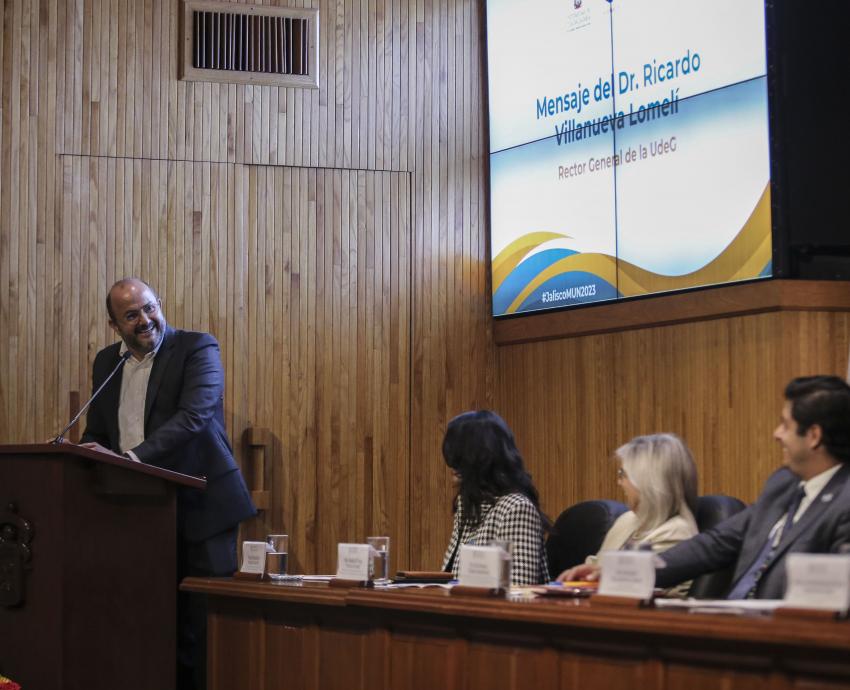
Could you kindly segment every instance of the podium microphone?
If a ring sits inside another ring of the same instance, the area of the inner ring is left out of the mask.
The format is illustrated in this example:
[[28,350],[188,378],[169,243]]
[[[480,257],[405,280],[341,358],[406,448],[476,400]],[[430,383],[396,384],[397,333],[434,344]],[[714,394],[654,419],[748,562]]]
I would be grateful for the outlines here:
[[128,349],[120,358],[119,362],[99,387],[68,424],[51,442],[53,444],[60,444],[64,442],[64,435],[79,419],[86,411],[94,400],[96,399],[103,389],[123,365],[132,354]]

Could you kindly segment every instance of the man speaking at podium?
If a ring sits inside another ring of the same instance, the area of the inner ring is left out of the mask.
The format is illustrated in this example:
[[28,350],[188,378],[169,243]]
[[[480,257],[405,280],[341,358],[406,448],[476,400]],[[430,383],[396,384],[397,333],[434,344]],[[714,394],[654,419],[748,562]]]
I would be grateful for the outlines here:
[[[188,475],[207,478],[206,491],[180,488],[177,501],[178,557],[178,581],[187,576],[231,575],[236,569],[236,541],[239,522],[256,514],[245,483],[236,463],[224,428],[223,399],[224,378],[217,341],[210,334],[176,330],[167,325],[159,297],[150,286],[136,277],[119,280],[109,291],[106,302],[110,325],[123,341],[106,347],[96,355],[93,367],[93,391],[124,361],[122,367],[91,405],[81,442],[83,446]],[[206,611],[203,598],[178,593],[178,688],[204,688],[205,682]]]

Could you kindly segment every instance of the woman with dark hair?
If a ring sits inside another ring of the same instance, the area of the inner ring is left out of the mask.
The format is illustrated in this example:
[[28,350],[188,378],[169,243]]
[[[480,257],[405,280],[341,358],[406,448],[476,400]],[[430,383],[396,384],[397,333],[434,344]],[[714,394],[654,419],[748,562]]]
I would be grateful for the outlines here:
[[443,562],[443,570],[458,575],[459,553],[460,545],[471,544],[486,546],[493,540],[509,541],[512,547],[512,585],[540,584],[549,580],[544,545],[544,533],[548,527],[548,519],[540,512],[538,494],[526,470],[510,429],[504,421],[493,412],[484,410],[463,413],[449,422],[442,446],[444,460],[453,473],[457,492],[452,535]]

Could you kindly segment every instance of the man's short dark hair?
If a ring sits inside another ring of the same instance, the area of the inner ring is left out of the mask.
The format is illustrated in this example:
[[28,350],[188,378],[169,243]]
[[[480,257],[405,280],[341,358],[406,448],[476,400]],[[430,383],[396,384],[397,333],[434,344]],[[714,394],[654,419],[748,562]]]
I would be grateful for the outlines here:
[[143,284],[152,291],[154,295],[158,298],[158,293],[152,287],[152,286],[142,279],[133,277],[125,277],[115,282],[110,288],[107,293],[106,300],[106,307],[110,320],[114,322],[116,319],[112,309],[110,297],[113,289],[120,285],[130,282],[136,281]]
[[798,434],[803,436],[814,423],[822,429],[822,441],[828,452],[837,460],[844,462],[850,461],[850,385],[844,380],[836,376],[822,376],[796,377],[785,388],[785,397],[791,404],[791,413],[798,426]]

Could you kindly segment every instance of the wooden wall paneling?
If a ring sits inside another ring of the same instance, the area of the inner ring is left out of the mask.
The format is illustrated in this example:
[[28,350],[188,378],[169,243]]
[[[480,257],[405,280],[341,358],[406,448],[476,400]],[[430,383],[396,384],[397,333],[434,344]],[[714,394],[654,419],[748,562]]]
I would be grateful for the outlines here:
[[446,420],[471,407],[494,407],[510,422],[551,514],[573,501],[617,493],[609,456],[630,435],[667,428],[683,434],[696,452],[705,491],[727,491],[751,499],[778,460],[771,434],[783,384],[794,374],[846,370],[848,316],[832,312],[767,314],[498,348],[492,345],[486,246],[486,131],[481,4],[463,0],[311,0],[298,3],[322,10],[319,91],[177,82],[178,0],[10,0],[2,5],[0,104],[0,258],[0,441],[44,439],[65,418],[68,390],[88,391],[90,360],[113,337],[103,314],[103,295],[111,280],[129,273],[144,272],[163,294],[167,317],[177,326],[210,329],[220,339],[225,366],[227,423],[236,445],[248,424],[267,426],[275,438],[269,470],[275,505],[256,530],[284,528],[294,535],[293,563],[307,569],[332,569],[334,541],[378,530],[391,533],[395,564],[436,568],[449,535],[451,488],[439,450]]
[[[354,200],[352,207],[353,216],[349,220],[350,227],[356,228],[356,250],[353,254],[351,274],[356,284],[348,286],[356,301],[356,310],[352,317],[360,324],[356,338],[357,413],[356,428],[366,428],[372,420],[372,409],[368,401],[373,399],[377,392],[374,388],[372,374],[374,370],[372,338],[375,332],[375,304],[366,298],[368,293],[375,289],[374,274],[374,247],[371,235],[367,229],[375,227],[374,178],[368,174],[356,175],[352,181],[354,188],[349,190],[349,197]],[[364,467],[364,474],[368,477],[374,476],[376,435],[367,434],[357,449],[358,461]],[[366,524],[372,524],[372,484],[367,484],[363,502]]]
[[[274,365],[273,392],[268,412],[270,420],[276,415],[284,419],[293,419],[293,408],[290,403],[289,390],[298,384],[292,380],[293,339],[292,334],[295,317],[292,307],[291,285],[294,280],[293,258],[293,237],[298,237],[293,231],[293,214],[297,213],[292,194],[293,169],[284,169],[275,180],[273,195],[274,203],[274,267],[272,279],[274,309],[267,316],[273,323],[273,333],[266,350]],[[282,505],[290,502],[281,499],[285,496],[294,495],[289,475],[294,454],[289,437],[278,433],[274,437],[272,451],[279,463],[266,480],[266,486],[272,485],[275,478],[282,480],[287,477],[290,481],[279,481],[273,499],[273,514],[263,516],[267,523],[274,521],[274,515],[282,513]],[[287,522],[290,533],[296,532],[296,518]],[[298,554],[298,564],[303,568],[305,554]],[[296,514],[298,509],[292,508],[292,515]]]
[[368,118],[369,108],[370,77],[369,66],[370,52],[369,31],[369,0],[354,0],[353,5],[355,9],[353,19],[354,41],[352,78],[353,82],[352,109],[352,166],[364,169],[368,167],[368,144],[369,122]]
[[118,0],[103,0],[103,9],[107,30],[102,42],[107,43],[107,59],[100,63],[108,85],[103,95],[104,104],[103,113],[105,120],[105,137],[101,143],[101,149],[91,151],[92,156],[96,154],[115,156],[118,152],[118,117],[117,110],[118,106],[119,54],[119,21]]
[[[261,314],[263,333],[262,344],[258,351],[258,357],[265,361],[269,353],[281,352],[281,348],[276,348],[277,334],[276,312],[286,308],[276,296],[276,287],[278,273],[283,274],[284,268],[280,259],[280,254],[275,247],[282,240],[283,229],[277,221],[277,206],[279,202],[283,176],[282,172],[272,168],[265,168],[265,188],[261,193],[265,210],[265,224],[263,256],[263,281],[260,285],[264,302],[264,308]],[[268,420],[273,418],[275,407],[275,384],[277,380],[274,376],[276,358],[272,356],[267,369],[267,375],[263,378],[264,390],[261,416]]]
[[782,403],[784,385],[794,376],[827,373],[845,375],[849,314],[838,312],[776,312],[499,348],[500,403],[540,488],[545,509],[554,517],[565,507],[580,500],[605,497],[620,499],[610,458],[616,447],[638,434],[671,431],[680,434],[693,450],[699,472],[701,493],[726,493],[753,501],[767,476],[781,464],[781,455],[772,435]]
[[[0,271],[2,282],[0,295],[6,318],[4,322],[8,324],[7,347],[4,348],[6,371],[15,372],[18,359],[18,321],[21,311],[17,296],[20,288],[20,280],[18,272],[18,221],[17,214],[19,207],[19,166],[20,74],[19,60],[20,42],[20,8],[16,5],[4,7],[4,34],[3,113],[3,130],[4,180],[2,188],[6,212],[0,216],[4,234],[2,267]],[[18,376],[13,372],[9,377],[1,377],[4,393],[6,414],[11,415],[18,401]]]
[[[401,165],[400,154],[405,142],[400,132],[400,124],[402,120],[401,72],[402,68],[400,55],[401,51],[401,46],[405,38],[400,30],[403,24],[403,14],[407,4],[398,2],[389,2],[388,6],[392,12],[392,22],[387,22],[387,29],[388,39],[391,44],[391,62],[392,68],[386,70],[386,82],[392,88],[390,101],[387,105],[385,115],[387,127],[385,158],[387,162],[387,167],[393,170],[403,169]],[[386,55],[389,59],[389,48]]]
[[354,77],[356,73],[354,53],[355,31],[358,27],[355,23],[354,18],[359,6],[358,0],[352,0],[339,8],[343,12],[344,42],[343,75],[344,88],[342,120],[344,125],[342,133],[342,154],[341,167],[348,169],[355,167],[353,152],[352,121],[353,105],[356,99],[355,90],[357,83]]
[[[26,273],[24,310],[27,315],[36,312],[36,296],[37,292],[35,276],[38,244],[37,211],[37,165],[39,148],[38,143],[38,89],[39,81],[38,40],[39,12],[34,3],[29,9],[28,28],[22,48],[22,67],[26,72],[26,85],[22,84],[21,100],[25,123],[24,138],[21,155],[23,185],[21,191],[21,200],[27,233],[26,252],[22,259],[22,266]],[[24,320],[28,353],[37,349],[37,322],[27,316]],[[29,355],[21,365],[27,380],[34,380],[36,375],[35,360]],[[36,400],[34,386],[26,385],[23,399],[25,408],[34,411]]]
[[[93,326],[95,315],[102,318],[103,310],[96,307],[96,303],[88,297],[89,276],[96,263],[96,253],[91,252],[91,231],[90,220],[91,210],[96,208],[97,199],[96,190],[92,193],[92,177],[89,159],[78,158],[75,162],[75,171],[79,186],[79,199],[75,223],[75,255],[79,257],[79,263],[74,268],[71,278],[75,293],[75,304],[70,313],[76,315],[80,320],[79,336],[77,340],[76,356],[73,365],[77,385],[75,389],[84,395],[88,387],[90,354],[88,350],[87,330]],[[83,402],[88,398],[82,397]]]
[[392,179],[393,188],[398,190],[398,196],[389,207],[392,213],[392,227],[399,228],[393,238],[394,247],[390,254],[390,283],[393,288],[390,293],[389,310],[384,316],[390,323],[390,341],[392,358],[389,364],[390,383],[385,404],[387,412],[395,412],[397,421],[391,422],[390,414],[385,415],[385,437],[392,442],[383,457],[381,477],[387,480],[380,495],[387,498],[388,509],[383,531],[387,533],[400,516],[406,516],[406,527],[395,532],[394,559],[389,566],[397,570],[411,567],[419,562],[412,548],[409,524],[420,519],[411,509],[410,483],[411,473],[409,465],[411,456],[410,405],[410,377],[411,355],[410,331],[411,307],[411,274],[410,175],[394,175]]
[[343,146],[344,128],[343,123],[345,92],[344,70],[345,52],[345,31],[344,3],[336,2],[329,7],[328,18],[332,25],[329,47],[329,96],[328,100],[329,116],[329,149],[328,164],[332,167],[346,167],[343,163]]
[[[387,374],[387,386],[381,386],[379,381],[373,381],[371,387],[372,395],[367,402],[376,432],[369,440],[369,461],[364,468],[369,470],[366,479],[371,485],[366,497],[368,502],[363,511],[376,531],[388,534],[395,529],[395,514],[390,509],[392,494],[406,485],[404,481],[395,481],[397,477],[404,480],[405,472],[396,473],[397,463],[392,454],[393,445],[387,436],[389,430],[385,422],[394,416],[389,396],[392,385],[391,360],[395,360],[399,352],[393,345],[399,341],[393,331],[390,315],[390,301],[393,288],[391,280],[390,259],[394,243],[392,237],[400,228],[390,225],[391,199],[390,188],[391,180],[385,175],[372,175],[375,192],[374,211],[374,289],[372,363],[371,372],[381,371]],[[393,542],[397,548],[390,552],[395,564],[406,561],[402,553],[400,540],[396,538]],[[402,409],[401,414],[406,417],[406,411]]]
[[290,493],[298,501],[291,506],[297,510],[292,524],[297,535],[302,527],[305,540],[301,550],[304,555],[304,567],[318,568],[319,553],[318,540],[319,531],[318,523],[323,519],[319,512],[318,469],[318,425],[316,421],[318,402],[315,392],[316,377],[307,375],[316,367],[316,320],[315,315],[316,291],[313,286],[317,273],[317,233],[312,229],[316,227],[316,171],[303,170],[297,176],[298,186],[293,188],[293,207],[298,229],[297,278],[293,286],[293,313],[298,312],[298,320],[292,324],[298,342],[297,361],[294,356],[291,374],[293,387],[298,393],[292,400],[292,409],[298,411],[296,428],[289,430],[292,452],[284,458],[292,459],[296,471],[289,484],[293,489]]
[[134,86],[134,95],[135,103],[133,121],[134,130],[132,156],[136,158],[144,157],[149,158],[152,153],[149,139],[145,143],[145,131],[149,128],[151,112],[150,107],[150,93],[151,87],[150,80],[151,68],[148,44],[152,28],[145,16],[152,10],[151,3],[135,2],[133,8],[132,25],[135,75]]
[[610,356],[611,344],[600,338],[591,338],[570,348],[560,342],[549,347],[531,347],[519,350],[499,349],[500,393],[498,407],[514,431],[518,445],[540,492],[543,508],[553,520],[566,507],[581,497],[591,498],[600,495],[616,495],[615,469],[608,460],[613,448],[609,447],[614,425],[615,388],[611,379]]
[[[272,483],[280,493],[270,520],[300,534],[304,567],[330,567],[334,557],[327,541],[346,529],[391,531],[397,565],[413,555],[424,564],[438,559],[448,532],[448,481],[438,452],[446,416],[492,397],[492,375],[478,373],[492,364],[487,318],[482,211],[466,197],[480,186],[481,164],[469,165],[462,142],[482,146],[469,125],[481,100],[478,6],[396,0],[322,0],[322,90],[312,91],[177,82],[178,2],[112,0],[11,0],[3,5],[2,152],[0,184],[0,312],[3,316],[0,438],[23,441],[36,419],[40,439],[65,416],[67,390],[89,388],[89,365],[96,350],[114,339],[103,313],[103,295],[112,279],[141,271],[160,290],[169,320],[180,327],[209,328],[220,338],[226,370],[228,426],[236,441],[248,422],[269,425],[277,441]],[[279,339],[288,353],[271,359],[287,371],[284,383],[261,357],[259,342]],[[292,219],[291,238],[281,233],[277,213],[282,174],[291,180],[280,211]],[[409,514],[419,515],[438,504],[441,525],[409,528]],[[258,162],[320,167],[252,172],[242,165]],[[73,315],[78,319],[62,348],[57,346],[56,329]],[[322,471],[333,461],[361,493]],[[343,508],[321,500],[340,495]],[[415,402],[409,396],[413,381],[420,385]],[[383,170],[414,172],[391,178]],[[411,410],[420,417],[411,428]]]
[[[421,141],[415,168],[415,216],[417,223],[414,270],[414,322],[413,397],[411,409],[411,419],[414,449],[419,448],[421,455],[417,458],[414,451],[411,460],[411,505],[431,505],[439,517],[439,506],[446,505],[446,491],[440,491],[444,484],[432,477],[439,467],[432,457],[438,450],[433,417],[445,418],[445,410],[439,407],[436,390],[444,381],[439,363],[435,359],[440,349],[432,346],[432,342],[440,343],[442,339],[430,309],[437,307],[436,291],[437,279],[435,274],[436,264],[433,254],[432,190],[431,147],[431,86],[432,34],[430,24],[424,22],[425,0],[422,0],[422,31],[421,52],[417,52],[417,61],[421,68],[417,73],[417,110],[422,113],[420,133]],[[419,553],[421,563],[436,563],[439,557],[439,549],[431,553],[425,550],[430,536],[422,521],[411,523],[411,544],[413,553]],[[450,523],[446,519],[434,521],[433,529],[448,530]],[[429,464],[425,470],[418,467],[416,460]],[[426,380],[440,383],[436,386],[426,385]],[[370,96],[370,111],[374,101]]]
[[[339,456],[334,456],[332,447],[334,432],[332,425],[331,392],[333,368],[331,353],[332,341],[329,337],[328,302],[332,244],[332,238],[328,237],[328,215],[331,203],[326,174],[321,170],[316,176],[316,187],[315,226],[311,223],[309,227],[316,227],[316,259],[314,292],[316,296],[313,305],[316,325],[315,340],[316,364],[316,379],[314,393],[316,400],[316,417],[317,509],[316,540],[318,545],[335,540],[340,531],[348,531],[348,522],[351,517],[350,506],[341,503],[340,482],[345,486],[350,477],[340,477]],[[327,505],[337,505],[344,527],[323,519],[323,508]]]
[[[3,30],[0,36],[0,65],[2,77],[0,81],[0,156],[0,204],[3,211],[10,209],[12,173],[11,142],[10,134],[12,118],[11,113],[11,70],[13,40],[10,34],[12,22],[11,7],[4,3],[0,8]],[[0,213],[0,320],[9,325],[14,311],[11,307],[10,291],[11,249],[11,222],[6,213]],[[0,376],[0,418],[5,421],[11,417],[10,407],[12,378],[10,364],[10,343],[7,339],[6,347],[0,348],[0,366],[6,375]]]
[[263,128],[263,110],[265,101],[270,87],[255,86],[253,92],[251,121],[252,131],[250,158],[245,161],[247,163],[259,164],[266,163],[268,159],[268,152],[267,147],[263,148],[264,133]]
[[[66,157],[63,161],[63,189],[61,218],[58,229],[57,244],[60,251],[61,261],[57,268],[56,278],[54,282],[56,298],[59,306],[57,317],[61,318],[65,315],[72,313],[72,296],[71,273],[72,257],[70,243],[68,239],[75,215],[73,204],[74,157]],[[77,338],[71,338],[59,361],[58,372],[58,391],[64,391],[77,390],[76,381],[72,379],[71,362],[73,362],[73,343]],[[55,415],[57,423],[59,415]]]
[[[32,42],[34,86],[32,92],[30,116],[33,127],[33,144],[35,149],[30,170],[30,182],[31,198],[28,206],[29,218],[28,222],[35,239],[33,258],[28,269],[28,280],[34,287],[34,299],[29,306],[29,314],[37,314],[46,302],[49,291],[46,279],[37,275],[40,268],[52,264],[51,227],[47,215],[53,211],[53,186],[38,180],[39,173],[55,162],[48,152],[47,143],[55,109],[51,102],[53,91],[49,85],[48,58],[49,35],[46,25],[49,17],[47,3],[40,3],[37,9],[35,23],[38,28]],[[46,335],[48,330],[46,318],[33,318],[35,340],[30,363],[34,392],[34,411],[45,410],[49,387],[45,378],[39,375],[38,367],[50,357],[49,353],[56,348],[47,348]],[[0,39],[0,55],[4,54]],[[4,169],[0,166],[0,178]]]
[[[134,71],[133,66],[129,61],[128,50],[130,46],[128,21],[129,7],[133,4],[133,0],[118,0],[116,33],[118,38],[117,55],[116,113],[116,155],[128,157],[128,121],[127,110],[131,97],[131,81]],[[74,149],[65,148],[67,153]],[[70,145],[66,141],[66,146]]]
[[262,365],[256,356],[260,351],[261,343],[258,339],[258,322],[262,324],[258,283],[263,277],[263,267],[258,249],[258,235],[261,231],[260,226],[260,210],[262,203],[260,199],[258,178],[262,175],[262,169],[253,166],[245,168],[247,182],[246,197],[247,218],[246,229],[247,246],[246,248],[248,269],[245,274],[246,281],[247,307],[245,323],[246,327],[245,339],[241,348],[237,348],[237,352],[241,352],[244,359],[240,369],[244,371],[245,414],[249,425],[263,426],[259,412],[262,394],[262,381],[259,377]]
[[[90,154],[92,150],[100,151],[105,150],[107,145],[109,76],[109,27],[108,2],[104,0],[98,0],[91,4],[90,12],[91,16],[91,36],[102,36],[101,41],[93,41],[88,53],[91,62],[86,66],[90,73],[91,85],[90,145],[85,153]],[[158,40],[155,33],[154,41]]]
[[389,147],[391,132],[391,124],[388,120],[388,108],[391,97],[391,78],[388,78],[388,53],[391,48],[392,37],[387,34],[391,25],[392,3],[385,0],[376,0],[376,24],[375,28],[376,50],[376,60],[375,67],[377,88],[376,92],[375,115],[375,145],[376,149],[375,164],[376,169],[389,169],[390,165],[387,153]]
[[[249,367],[252,353],[249,349],[249,342],[250,297],[247,285],[251,272],[249,268],[251,205],[251,170],[244,166],[236,165],[235,170],[235,178],[236,214],[234,222],[235,230],[232,254],[233,258],[233,302],[228,311],[230,325],[233,330],[233,335],[229,343],[231,349],[232,380],[230,392],[232,422],[231,433],[234,438],[241,438],[247,417],[251,412]],[[252,419],[252,423],[258,426],[263,426],[262,420]]]
[[78,6],[78,34],[81,39],[78,51],[79,59],[79,75],[81,79],[80,116],[80,149],[84,152],[90,151],[93,130],[92,123],[92,110],[95,88],[93,82],[96,63],[92,60],[92,53],[97,51],[97,45],[90,39],[94,34],[94,14],[96,3],[92,2],[80,2]]
[[279,138],[278,128],[279,126],[279,102],[280,96],[283,90],[279,87],[269,89],[269,99],[267,113],[264,114],[268,123],[267,147],[269,152],[269,163],[273,165],[283,165],[283,160],[282,151],[278,144]]
[[[22,8],[20,14],[21,28],[16,33],[12,47],[12,68],[20,72],[18,80],[13,77],[10,109],[12,118],[18,120],[11,133],[12,166],[17,168],[18,179],[8,186],[13,199],[17,195],[18,203],[9,227],[12,232],[17,232],[20,236],[10,243],[11,264],[9,278],[15,285],[10,289],[9,298],[21,311],[13,317],[12,329],[16,343],[16,354],[23,357],[33,344],[29,320],[24,316],[29,306],[32,285],[28,278],[31,258],[34,248],[35,228],[31,225],[30,174],[33,137],[31,131],[30,102],[33,86],[33,74],[31,70],[30,49],[32,30],[31,8]],[[12,366],[18,366],[21,377],[21,384],[10,401],[13,406],[31,410],[32,401],[30,387],[26,385],[26,376],[33,372],[27,368],[26,360],[11,359]]]
[[45,232],[46,262],[36,278],[45,285],[45,300],[40,308],[41,320],[50,325],[45,327],[45,359],[38,365],[44,387],[44,405],[36,412],[36,419],[46,420],[46,429],[54,430],[53,418],[58,416],[55,411],[55,402],[58,397],[58,373],[60,358],[60,348],[53,346],[53,323],[58,323],[60,303],[55,288],[56,276],[60,274],[59,268],[61,256],[57,239],[57,217],[60,213],[61,162],[54,156],[51,143],[54,139],[57,123],[60,119],[56,71],[53,67],[58,61],[58,30],[56,23],[57,10],[54,3],[50,3],[49,14],[48,49],[42,56],[47,55],[47,59],[41,60],[42,70],[46,76],[41,80],[47,83],[49,92],[42,105],[46,110],[46,123],[40,144],[43,148],[45,161],[44,176],[40,175],[39,186],[44,188],[46,194],[45,207],[39,209],[40,221],[44,224]]
[[197,295],[196,306],[198,310],[198,316],[193,322],[199,325],[202,330],[210,330],[210,301],[212,274],[210,269],[211,263],[212,220],[211,207],[211,190],[213,170],[217,165],[205,162],[201,167],[203,188],[201,210],[200,234],[195,236],[196,249],[194,254],[196,261],[194,287]]
[[[101,58],[103,48],[108,46],[108,39],[97,42],[90,40],[85,43],[83,57],[83,66],[89,86],[88,96],[83,96],[83,107],[88,119],[85,128],[87,139],[83,152],[90,154],[92,148],[98,149],[101,143],[101,88],[102,66],[109,63]],[[102,23],[103,19],[102,2],[98,0],[88,3],[85,8],[86,32],[90,37],[103,35],[104,29]],[[41,53],[46,56],[46,51]]]
[[142,124],[142,150],[144,156],[159,159],[166,157],[160,153],[161,145],[168,138],[162,136],[167,130],[161,118],[161,93],[163,81],[167,81],[167,72],[164,76],[161,71],[168,57],[168,36],[163,36],[162,17],[162,2],[143,5],[144,17],[144,45],[143,60],[145,72],[144,94],[146,106]]
[[398,125],[408,117],[411,88],[409,64],[415,48],[406,31],[407,0],[326,0],[316,3],[321,11],[321,76],[323,87],[320,91],[249,86],[236,93],[230,85],[177,82],[179,2],[148,0],[44,0],[60,11],[52,26],[60,26],[59,91],[66,118],[61,122],[57,150],[66,153],[239,162],[249,164],[291,164],[346,168],[409,169],[402,149],[414,143],[398,133]]
[[126,95],[124,126],[124,141],[123,156],[130,158],[138,158],[141,154],[138,138],[140,131],[137,125],[137,116],[142,107],[142,103],[138,99],[138,86],[141,76],[141,65],[137,55],[138,43],[136,16],[136,12],[141,3],[132,0],[128,0],[124,9],[124,58],[125,80],[124,84]]

